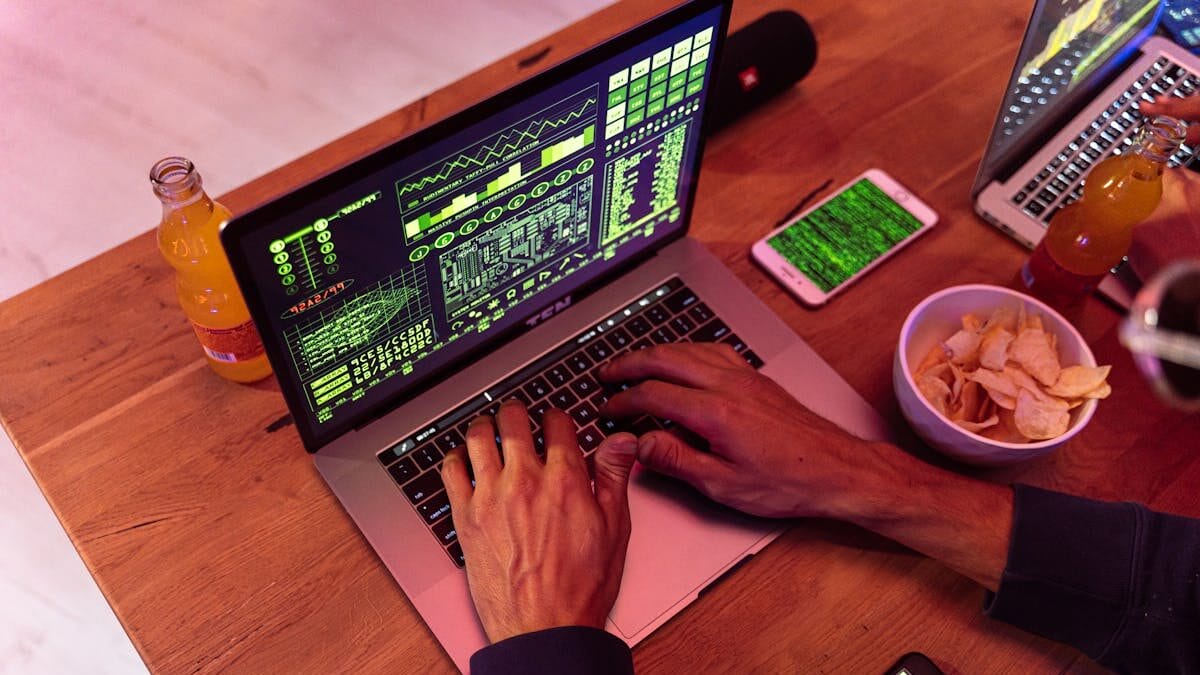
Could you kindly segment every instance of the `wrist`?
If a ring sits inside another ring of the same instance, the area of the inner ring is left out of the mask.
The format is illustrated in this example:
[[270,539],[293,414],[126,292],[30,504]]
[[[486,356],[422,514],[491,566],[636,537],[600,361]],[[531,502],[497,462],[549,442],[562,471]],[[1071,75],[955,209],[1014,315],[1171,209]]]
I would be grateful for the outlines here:
[[585,627],[603,630],[606,622],[607,612],[601,612],[592,608],[572,607],[560,597],[557,602],[554,597],[522,598],[514,598],[510,597],[505,600],[506,604],[497,612],[489,612],[486,621],[481,613],[481,621],[490,641],[494,643],[516,636],[557,628],[572,627]]
[[841,475],[832,477],[826,484],[821,516],[853,523],[861,527],[875,531],[884,523],[903,517],[912,510],[912,495],[914,483],[924,481],[922,474],[933,467],[917,460],[891,444],[878,442],[856,444],[839,463],[844,469]]
[[1011,487],[970,478],[928,464],[891,445],[876,444],[873,467],[863,469],[863,477],[849,496],[843,519],[882,535],[944,563],[992,590],[996,589],[1006,561],[1012,526],[1013,493]]

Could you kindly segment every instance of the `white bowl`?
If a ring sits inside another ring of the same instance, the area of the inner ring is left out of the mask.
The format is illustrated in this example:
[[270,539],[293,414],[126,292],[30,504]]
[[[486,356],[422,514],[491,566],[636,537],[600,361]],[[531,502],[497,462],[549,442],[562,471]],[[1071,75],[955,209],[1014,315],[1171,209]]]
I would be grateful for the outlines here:
[[1040,301],[1011,289],[987,285],[962,285],[941,290],[926,298],[910,312],[902,327],[893,367],[893,386],[902,413],[918,436],[940,452],[965,463],[987,466],[1007,465],[1047,455],[1068,441],[1086,426],[1096,410],[1097,400],[1089,400],[1073,410],[1067,431],[1057,438],[1029,443],[1013,443],[996,441],[963,429],[933,408],[920,393],[911,372],[936,344],[948,338],[961,328],[961,316],[972,313],[985,320],[995,308],[1004,305],[1016,307],[1016,301],[1024,301],[1028,312],[1041,314],[1046,331],[1057,335],[1060,360],[1063,366],[1076,365],[1096,366],[1094,355],[1078,331],[1058,313]]

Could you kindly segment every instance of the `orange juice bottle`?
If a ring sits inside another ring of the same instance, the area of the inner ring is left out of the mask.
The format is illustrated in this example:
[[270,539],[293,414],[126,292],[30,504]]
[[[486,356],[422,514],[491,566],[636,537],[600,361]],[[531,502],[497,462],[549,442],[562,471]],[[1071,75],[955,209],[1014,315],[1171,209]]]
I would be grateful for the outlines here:
[[160,251],[177,273],[177,297],[199,340],[209,365],[217,374],[232,381],[248,383],[265,378],[271,371],[260,337],[253,324],[219,240],[220,227],[232,216],[229,210],[209,197],[203,189],[200,175],[189,160],[178,157],[168,157],[155,164],[149,173],[153,189],[163,205],[163,218],[157,230],[157,240]]
[[1187,128],[1182,121],[1160,115],[1145,124],[1129,150],[1098,163],[1087,176],[1081,199],[1060,209],[1052,219],[1045,235],[1021,270],[1021,281],[1029,292],[1053,305],[1069,305],[1089,294],[1113,267],[1119,263],[1131,247],[1134,226],[1149,216],[1158,205],[1162,194],[1162,172],[1170,157],[1180,147]]

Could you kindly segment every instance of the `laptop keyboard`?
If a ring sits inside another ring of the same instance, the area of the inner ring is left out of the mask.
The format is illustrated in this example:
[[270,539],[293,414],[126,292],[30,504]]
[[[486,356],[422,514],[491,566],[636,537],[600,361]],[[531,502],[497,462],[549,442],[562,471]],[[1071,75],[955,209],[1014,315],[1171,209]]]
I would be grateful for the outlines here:
[[[1200,76],[1162,56],[1124,92],[1092,121],[1087,128],[1063,147],[1049,163],[1010,199],[1027,214],[1048,224],[1056,210],[1080,198],[1084,178],[1092,165],[1111,155],[1119,154],[1133,145],[1133,137],[1140,126],[1141,117],[1138,108],[1142,101],[1151,101],[1160,96],[1169,94],[1178,97],[1186,97],[1200,89]],[[1184,165],[1192,159],[1193,149],[1184,145],[1171,161],[1171,165]]]
[[464,444],[467,425],[479,414],[495,415],[502,401],[512,398],[520,399],[529,409],[537,452],[544,457],[545,447],[541,432],[542,413],[551,406],[567,412],[574,420],[581,452],[589,458],[606,436],[623,430],[639,435],[658,429],[672,430],[687,437],[692,434],[674,423],[645,416],[625,423],[601,418],[598,411],[617,389],[601,384],[592,373],[597,365],[619,354],[657,344],[677,342],[713,342],[730,344],[752,367],[759,368],[764,362],[694,293],[676,276],[589,330],[585,331],[415,434],[378,455],[381,464],[457,566],[465,563],[439,472],[444,454]]

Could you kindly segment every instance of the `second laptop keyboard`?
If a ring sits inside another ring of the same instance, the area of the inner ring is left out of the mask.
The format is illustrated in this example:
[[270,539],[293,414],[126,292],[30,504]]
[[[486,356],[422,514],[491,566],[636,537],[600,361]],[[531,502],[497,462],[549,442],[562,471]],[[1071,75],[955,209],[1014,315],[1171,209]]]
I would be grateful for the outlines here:
[[[1104,110],[1077,137],[1072,140],[1032,179],[1012,197],[1012,201],[1029,215],[1048,223],[1058,209],[1078,199],[1087,173],[1094,164],[1111,155],[1119,154],[1132,145],[1135,132],[1141,127],[1140,104],[1164,96],[1187,97],[1200,90],[1200,76],[1162,56],[1157,60]],[[1171,159],[1172,166],[1185,165],[1192,160],[1193,149],[1185,144]]]
[[624,422],[602,418],[598,413],[614,390],[595,379],[594,368],[618,354],[658,344],[678,342],[712,342],[729,344],[755,369],[763,365],[756,353],[691,290],[676,276],[597,324],[433,423],[420,432],[378,454],[379,461],[457,566],[465,565],[439,469],[446,453],[465,444],[466,429],[472,419],[482,414],[495,416],[502,401],[516,398],[528,407],[537,453],[544,455],[545,449],[540,427],[543,414],[550,406],[567,412],[576,423],[580,450],[589,457],[608,435],[624,430],[639,435],[657,429],[674,429],[672,422],[646,417]]

